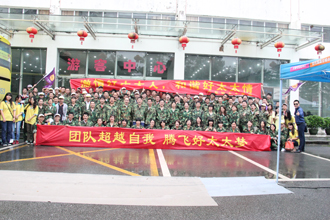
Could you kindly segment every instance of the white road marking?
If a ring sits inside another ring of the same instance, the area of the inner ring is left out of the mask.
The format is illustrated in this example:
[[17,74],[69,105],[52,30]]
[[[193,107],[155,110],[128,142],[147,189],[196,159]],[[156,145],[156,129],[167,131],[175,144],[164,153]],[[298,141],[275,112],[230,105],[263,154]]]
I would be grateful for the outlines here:
[[298,181],[330,181],[330,178],[309,178],[303,179],[305,178],[301,178],[297,179],[279,179],[279,181],[283,182]]
[[[249,162],[259,167],[260,168],[264,169],[266,171],[275,175],[276,175],[276,171],[269,169],[269,168],[262,165],[248,158],[237,153],[233,151],[228,151],[231,153],[247,161],[248,162]],[[279,174],[279,177],[283,179],[291,179],[281,174]]]
[[325,160],[330,162],[330,159],[325,158],[311,154],[303,152],[301,152],[302,154],[314,157],[320,159]]
[[164,157],[163,153],[161,149],[157,149],[157,153],[159,160],[162,171],[164,177],[171,177],[171,175],[169,169],[167,165],[167,163]]

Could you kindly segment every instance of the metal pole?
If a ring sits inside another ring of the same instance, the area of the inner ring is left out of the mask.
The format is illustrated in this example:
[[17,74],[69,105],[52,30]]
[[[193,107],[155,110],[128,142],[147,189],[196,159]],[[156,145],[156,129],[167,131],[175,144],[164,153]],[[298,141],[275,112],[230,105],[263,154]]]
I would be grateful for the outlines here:
[[278,185],[279,168],[280,151],[280,147],[281,131],[281,125],[282,109],[282,89],[283,83],[281,78],[280,83],[280,91],[279,108],[279,122],[278,127],[279,125],[278,130],[278,138],[277,142],[278,140],[277,153],[277,159],[276,176],[276,182]]

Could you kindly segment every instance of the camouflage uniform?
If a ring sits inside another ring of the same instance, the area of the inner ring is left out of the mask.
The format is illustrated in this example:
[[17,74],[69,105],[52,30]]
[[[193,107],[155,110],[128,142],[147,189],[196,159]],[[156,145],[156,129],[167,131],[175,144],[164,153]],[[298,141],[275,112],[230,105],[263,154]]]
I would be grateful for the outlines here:
[[140,108],[138,105],[135,105],[133,109],[133,114],[132,112],[133,120],[134,121],[135,121],[139,118],[141,121],[145,122],[145,107],[142,106],[142,104]]
[[246,133],[255,134],[253,127],[252,127],[249,129],[246,127],[243,131],[242,133]]
[[220,128],[215,129],[218,131],[216,132],[227,132],[227,131],[223,126],[220,130]]
[[271,140],[271,147],[272,149],[276,149],[277,148],[277,144],[276,143],[273,139],[274,138],[278,139],[277,138],[278,133],[275,131],[274,132],[270,130],[269,129],[269,134],[272,139]]
[[204,113],[202,109],[196,110],[198,109],[194,109],[193,111],[192,109],[192,124],[195,125],[196,123],[197,118],[200,117],[202,121],[203,119],[203,115]]
[[268,111],[260,111],[259,114],[259,125],[261,121],[265,121],[267,126],[267,123],[269,127],[268,119],[268,115],[269,117]]
[[[229,117],[228,115],[219,115],[218,117],[218,121],[224,122],[223,123],[225,129],[226,129],[230,126]],[[217,122],[214,123],[217,124]]]
[[134,125],[130,128],[135,129],[144,129],[144,126],[143,128],[141,124],[139,128],[135,125]]
[[199,131],[203,131],[206,129],[202,126],[199,126],[195,125],[194,130]]
[[172,102],[173,101],[168,101],[168,103],[165,99],[165,102],[164,107],[167,109],[171,108]]
[[86,111],[89,115],[88,121],[92,122],[92,125],[96,124],[97,120],[97,112],[94,108],[93,112],[90,108],[89,110],[86,110]]
[[97,123],[93,126],[95,127],[105,127],[102,123],[101,126],[99,126]]
[[77,126],[91,127],[95,124],[93,122],[88,120],[86,124],[85,121],[80,121],[82,122],[77,123]]
[[74,118],[74,121],[77,121],[75,122],[79,121],[79,117],[81,116],[81,109],[79,105],[77,104],[74,105],[74,106],[71,104],[69,104],[68,107],[68,113],[71,112],[72,112],[74,116],[73,120]]
[[232,130],[231,126],[227,131],[227,132],[236,133],[240,133],[239,128],[238,130],[237,126],[235,130]]
[[239,125],[243,131],[247,126],[247,123],[250,119],[251,121],[251,113],[249,109],[247,108],[243,109],[243,107],[239,113]]
[[255,110],[252,114],[252,110],[251,113],[251,117],[252,123],[253,125],[251,126],[255,127],[258,127],[260,123],[259,122],[259,114],[260,114],[258,110]]
[[41,109],[39,105],[38,107],[39,111],[38,109],[38,114],[44,114],[45,112],[45,108],[43,105]]
[[122,105],[121,107],[120,105],[119,112],[119,119],[117,120],[123,121],[121,120],[126,119],[127,121],[127,123],[129,126],[132,120],[132,114],[133,110],[131,106],[129,104],[128,106]]
[[256,133],[256,134],[269,135],[269,132],[267,128],[266,128],[263,130],[259,128]]
[[162,120],[165,121],[166,125],[168,123],[169,117],[167,109],[163,108],[163,109],[158,108],[156,111],[157,115],[157,125],[158,123],[159,125]]
[[146,107],[145,114],[145,124],[148,125],[150,124],[150,122],[152,119],[155,120],[156,123],[157,115],[156,108],[154,107]]
[[175,126],[170,130],[182,130],[182,127],[180,125],[179,128],[176,128]]
[[112,105],[107,105],[108,109],[108,116],[109,118],[105,121],[108,121],[110,117],[111,116],[113,116],[111,115],[115,116],[115,122],[118,122],[119,120],[119,110],[118,106],[114,104],[115,105],[110,106]]
[[192,127],[191,125],[189,129],[188,128],[187,126],[184,126],[182,130],[195,130],[194,129],[193,125]]
[[216,124],[218,120],[218,115],[217,117],[216,113],[213,112],[212,116],[208,111],[206,112],[204,112],[203,119],[203,123],[206,125],[208,125],[208,121],[209,119],[213,119],[214,123],[215,124]]
[[106,123],[109,119],[110,117],[109,113],[110,115],[110,108],[106,105],[100,106],[102,105],[97,105],[95,108],[96,113],[96,117],[97,119],[100,118],[103,120],[101,121],[106,121]]
[[51,114],[53,115],[45,116],[45,120],[48,120],[49,118],[53,118],[56,113],[57,110],[55,106],[50,106],[52,107],[47,106],[46,108],[45,106],[44,112],[45,114],[49,113],[53,113]]
[[163,129],[162,128],[160,125],[157,129],[164,130],[169,130],[171,129],[167,126],[163,127],[165,128]]
[[74,119],[71,121],[68,120],[70,119],[65,119],[67,120],[63,121],[63,125],[72,126],[76,126],[77,124],[78,123],[74,121]]
[[49,124],[51,125],[63,125],[63,123],[62,122],[58,122],[58,124],[54,123],[56,122],[54,121]]
[[118,123],[114,122],[115,123],[111,126],[109,121],[106,125],[106,127],[118,127]]
[[280,136],[281,145],[280,143],[281,148],[284,148],[285,147],[285,143],[287,140],[289,136],[289,130],[285,127],[282,129],[281,127],[281,138]]
[[169,110],[168,108],[169,119],[169,123],[168,123],[170,127],[176,126],[175,125],[175,121],[180,120],[179,117],[180,113],[178,109],[175,109],[174,112],[172,108],[170,108]]
[[180,117],[180,121],[183,126],[185,126],[188,119],[192,120],[192,113],[189,109],[188,113],[186,110],[184,110],[180,112],[180,116],[178,117]]

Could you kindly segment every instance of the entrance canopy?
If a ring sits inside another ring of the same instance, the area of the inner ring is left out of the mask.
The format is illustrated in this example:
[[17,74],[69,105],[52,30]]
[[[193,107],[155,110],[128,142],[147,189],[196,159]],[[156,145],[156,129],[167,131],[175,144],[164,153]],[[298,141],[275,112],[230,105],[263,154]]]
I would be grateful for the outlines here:
[[27,27],[33,26],[47,34],[54,40],[57,33],[75,33],[81,29],[86,29],[95,40],[100,34],[128,34],[134,30],[140,35],[172,37],[179,37],[186,34],[188,37],[195,38],[219,40],[222,45],[234,37],[239,37],[242,41],[257,43],[261,49],[269,45],[278,40],[282,41],[287,45],[294,45],[297,51],[315,43],[321,42],[323,33],[319,32],[300,30],[295,29],[281,28],[274,26],[260,26],[212,22],[204,22],[173,20],[174,16],[163,19],[127,18],[111,17],[75,16],[53,15],[42,15],[14,14],[0,13],[0,32],[3,32],[11,36],[21,31],[24,33]]
[[326,57],[321,59],[311,60],[300,62],[285,64],[281,65],[280,72],[280,78],[283,79],[290,79],[306,81],[326,82],[330,82],[330,57]]

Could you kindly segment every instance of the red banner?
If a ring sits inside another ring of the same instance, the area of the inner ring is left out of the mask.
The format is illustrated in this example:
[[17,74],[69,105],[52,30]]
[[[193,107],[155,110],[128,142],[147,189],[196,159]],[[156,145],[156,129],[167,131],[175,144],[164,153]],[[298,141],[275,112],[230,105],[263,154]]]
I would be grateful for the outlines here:
[[36,145],[64,146],[79,147],[117,148],[164,149],[191,150],[222,150],[245,151],[270,151],[270,137],[267,135],[263,135],[240,133],[225,133],[215,132],[195,131],[173,130],[163,130],[133,129],[121,128],[99,127],[86,127],[64,126],[42,125],[37,125],[37,136]]
[[114,89],[118,90],[124,87],[129,90],[138,89],[143,89],[143,88],[157,91],[174,93],[178,92],[182,94],[196,94],[203,93],[208,95],[214,93],[217,95],[222,95],[226,93],[230,95],[246,95],[261,98],[261,83],[243,83],[225,82],[202,80],[135,80],[109,79],[93,78],[85,78],[81,79],[70,79],[71,88],[77,89],[78,88],[95,88],[99,86],[103,86],[104,90],[110,90]]

